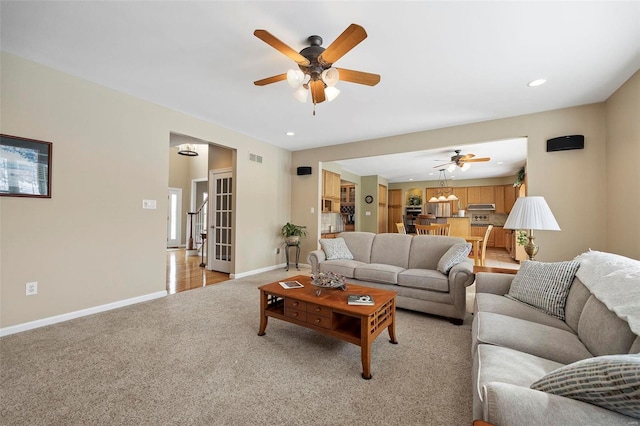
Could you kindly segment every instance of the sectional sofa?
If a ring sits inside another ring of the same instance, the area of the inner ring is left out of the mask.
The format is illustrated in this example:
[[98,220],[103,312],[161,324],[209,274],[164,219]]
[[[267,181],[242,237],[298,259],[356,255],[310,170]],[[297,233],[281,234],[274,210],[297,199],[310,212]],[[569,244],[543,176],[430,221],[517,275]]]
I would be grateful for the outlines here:
[[307,256],[314,275],[320,272],[331,272],[347,277],[349,282],[361,285],[392,290],[397,292],[396,302],[398,307],[446,317],[456,324],[462,324],[466,314],[466,287],[474,282],[473,263],[462,253],[462,259],[454,260],[446,274],[438,270],[438,265],[454,246],[459,247],[467,244],[463,238],[425,235],[419,236],[392,233],[378,234],[367,232],[343,232],[338,235],[337,242],[344,241],[347,250],[331,259],[327,259],[327,253],[322,249],[313,251]]
[[[551,315],[539,305],[535,307],[504,295],[512,295],[514,283],[528,273],[523,262],[520,271],[521,277],[506,274],[478,273],[476,277],[476,294],[472,329],[473,383],[473,417],[498,425],[640,425],[640,297],[640,262],[613,254],[589,251],[573,260],[580,265],[570,283],[560,318]],[[533,282],[542,280],[544,273],[534,271]]]

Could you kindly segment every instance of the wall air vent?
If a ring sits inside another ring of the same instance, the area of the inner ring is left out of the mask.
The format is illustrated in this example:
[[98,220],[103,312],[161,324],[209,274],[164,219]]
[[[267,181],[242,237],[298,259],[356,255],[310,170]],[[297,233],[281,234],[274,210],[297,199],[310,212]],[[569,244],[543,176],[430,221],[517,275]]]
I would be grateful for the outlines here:
[[262,156],[258,156],[260,155],[250,153],[250,161],[259,162],[257,163],[262,163],[263,161],[261,160],[263,160]]

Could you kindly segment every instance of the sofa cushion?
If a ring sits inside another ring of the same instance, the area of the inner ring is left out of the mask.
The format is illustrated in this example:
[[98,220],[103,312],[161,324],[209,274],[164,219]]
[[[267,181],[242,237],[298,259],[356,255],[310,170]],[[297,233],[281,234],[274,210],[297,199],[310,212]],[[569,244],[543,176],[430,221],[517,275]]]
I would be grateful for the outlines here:
[[319,241],[323,251],[324,251],[327,260],[344,259],[350,260],[353,259],[353,255],[349,250],[343,238],[332,238],[328,239],[320,239]]
[[636,338],[636,335],[631,331],[627,322],[619,317],[594,296],[590,296],[583,309],[578,328],[578,335],[582,341],[589,350],[594,356],[628,353],[631,346]]
[[354,260],[366,263],[370,263],[371,259],[371,247],[376,234],[369,232],[343,232],[338,235],[339,238],[343,238],[346,244],[353,256]]
[[384,234],[377,234],[373,242],[371,249],[371,258],[370,263],[391,265],[405,269],[408,267],[408,260],[412,237],[411,235],[392,233],[386,233]]
[[440,272],[444,274],[448,274],[450,269],[457,264],[462,262],[466,260],[471,250],[471,243],[456,243],[448,249],[446,253],[442,256],[438,262],[436,269]]
[[514,300],[505,297],[501,295],[486,293],[476,293],[475,298],[475,308],[474,312],[488,312],[495,313],[525,320],[561,329],[561,330],[572,331],[572,329],[563,321],[534,308]]
[[472,354],[477,346],[484,343],[499,346],[506,347],[561,363],[566,364],[593,356],[573,332],[529,321],[488,312],[478,312],[475,317],[472,326]]
[[501,382],[521,386],[528,387],[541,377],[563,366],[564,364],[508,348],[480,344],[474,357],[473,376],[475,380],[474,387],[475,397],[482,399],[482,386],[491,382]]
[[371,263],[372,264],[364,264],[357,267],[354,272],[354,278],[361,280],[368,281],[391,284],[397,284],[398,280],[398,274],[404,270],[404,268],[392,265]]
[[565,320],[565,308],[568,292],[576,272],[580,266],[578,262],[572,261],[548,263],[524,260],[519,270],[512,282],[509,292],[506,296],[525,303],[560,319]]
[[611,355],[592,358],[576,362],[560,368],[549,373],[531,385],[531,389],[538,390],[582,401],[640,419],[640,355]]
[[444,292],[449,292],[449,280],[447,276],[435,270],[421,269],[408,269],[399,273],[397,284],[401,286],[407,287]]
[[319,272],[332,272],[339,275],[349,278],[355,278],[355,269],[358,267],[366,264],[362,262],[354,260],[331,260],[319,263]]
[[436,270],[438,262],[451,246],[457,243],[463,243],[467,242],[463,238],[455,237],[427,235],[417,235],[412,238],[411,243],[411,247],[409,256],[407,269],[427,269]]

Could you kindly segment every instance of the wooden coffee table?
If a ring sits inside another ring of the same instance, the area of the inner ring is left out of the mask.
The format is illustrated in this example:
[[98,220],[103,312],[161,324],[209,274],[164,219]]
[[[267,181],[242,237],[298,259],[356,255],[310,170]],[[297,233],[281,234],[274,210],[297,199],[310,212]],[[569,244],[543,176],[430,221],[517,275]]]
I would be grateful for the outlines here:
[[[260,328],[257,335],[261,336],[265,334],[268,318],[272,317],[314,330],[361,347],[362,375],[363,379],[371,379],[371,345],[384,329],[388,330],[391,343],[396,344],[395,325],[396,292],[361,286],[347,283],[347,290],[333,289],[322,289],[321,294],[316,294],[317,287],[311,285],[309,276],[293,276],[286,281],[297,281],[303,284],[303,288],[284,289],[277,281],[260,287]],[[348,305],[347,300],[348,294],[367,294],[373,297],[375,304],[371,306]]]

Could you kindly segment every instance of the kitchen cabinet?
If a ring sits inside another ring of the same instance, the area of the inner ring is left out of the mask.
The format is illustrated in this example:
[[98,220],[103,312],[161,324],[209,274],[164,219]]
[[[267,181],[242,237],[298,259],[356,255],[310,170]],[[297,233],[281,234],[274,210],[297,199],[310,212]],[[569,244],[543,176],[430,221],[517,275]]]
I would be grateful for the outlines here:
[[494,227],[492,231],[492,234],[494,234],[494,247],[499,248],[504,248],[506,247],[506,243],[507,235],[508,230],[506,230],[502,227]]
[[341,205],[355,205],[355,185],[343,185],[340,189],[340,199]]
[[494,186],[479,186],[475,187],[467,187],[467,200],[468,204],[495,204],[495,195]]
[[515,201],[518,197],[519,188],[514,187],[511,185],[504,185],[504,213],[510,213],[515,203]]
[[498,185],[494,187],[495,210],[495,213],[506,213],[505,208],[505,187],[502,185]]
[[329,212],[340,213],[340,191],[341,193],[340,184],[340,175],[323,169],[322,205],[322,212]]
[[451,210],[453,215],[458,213],[458,205],[461,209],[466,210],[467,204],[467,187],[458,187],[453,189],[453,194],[458,197],[458,201],[451,201],[452,206]]

